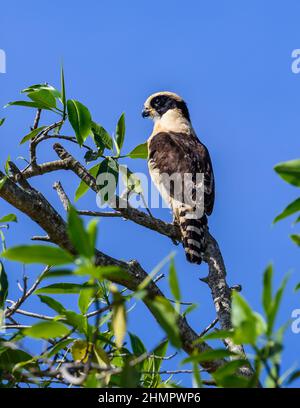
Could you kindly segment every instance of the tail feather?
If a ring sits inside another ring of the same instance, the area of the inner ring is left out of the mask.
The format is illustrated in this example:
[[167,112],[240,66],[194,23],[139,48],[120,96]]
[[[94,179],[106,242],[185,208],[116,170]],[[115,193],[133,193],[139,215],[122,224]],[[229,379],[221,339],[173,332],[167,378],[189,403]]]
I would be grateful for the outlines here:
[[192,263],[200,264],[202,262],[202,258],[201,254],[203,254],[205,250],[207,245],[206,240],[207,220],[206,215],[199,219],[194,218],[184,210],[182,210],[179,215],[179,221],[183,238],[183,246],[185,250],[187,260]]

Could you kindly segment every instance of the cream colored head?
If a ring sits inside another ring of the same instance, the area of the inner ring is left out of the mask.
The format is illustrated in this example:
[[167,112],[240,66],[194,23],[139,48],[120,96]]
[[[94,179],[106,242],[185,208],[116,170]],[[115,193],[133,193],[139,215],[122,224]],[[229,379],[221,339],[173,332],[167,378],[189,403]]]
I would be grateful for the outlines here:
[[174,93],[166,91],[162,91],[164,92],[159,92],[155,93],[148,97],[144,104],[144,108],[142,114],[143,117],[149,117],[155,120],[159,119],[169,111],[172,110],[176,111],[176,112],[187,120],[190,121],[188,109],[186,104],[182,98],[178,95]]

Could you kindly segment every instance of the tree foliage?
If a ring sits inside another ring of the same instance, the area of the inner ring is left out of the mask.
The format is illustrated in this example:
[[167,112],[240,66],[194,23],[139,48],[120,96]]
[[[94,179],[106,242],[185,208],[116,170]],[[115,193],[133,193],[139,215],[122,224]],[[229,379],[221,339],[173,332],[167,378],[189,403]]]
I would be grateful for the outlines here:
[[[262,305],[263,315],[254,311],[243,296],[235,290],[231,290],[231,321],[229,326],[216,329],[217,319],[189,345],[183,337],[181,325],[189,314],[195,311],[195,305],[185,305],[182,300],[175,262],[172,254],[144,278],[133,291],[130,282],[132,278],[121,261],[110,264],[100,265],[96,262],[97,220],[93,219],[86,226],[78,209],[64,197],[64,204],[67,208],[66,227],[69,246],[65,247],[48,242],[6,248],[4,231],[11,222],[19,222],[15,214],[1,214],[0,227],[2,246],[0,269],[0,306],[3,310],[1,316],[0,353],[0,387],[11,387],[28,385],[47,388],[58,382],[62,386],[91,387],[179,387],[175,374],[190,372],[195,387],[209,386],[226,387],[256,387],[262,381],[269,387],[279,387],[289,384],[298,377],[299,371],[284,374],[281,369],[281,355],[284,347],[283,336],[286,325],[279,327],[276,321],[287,279],[285,278],[277,291],[273,290],[273,266],[269,265],[264,272],[262,288]],[[28,99],[11,102],[6,106],[17,106],[37,110],[35,123],[31,131],[19,139],[21,144],[28,143],[31,152],[30,165],[20,173],[15,172],[9,159],[5,166],[5,173],[0,182],[0,190],[8,180],[17,183],[16,178],[29,188],[24,175],[36,165],[36,146],[48,139],[59,139],[77,144],[81,149],[86,163],[92,163],[88,174],[94,178],[106,171],[114,176],[117,186],[120,169],[134,159],[147,159],[147,143],[140,144],[128,153],[123,153],[126,133],[125,114],[121,114],[116,125],[115,134],[110,134],[96,120],[84,104],[75,99],[68,99],[62,69],[60,90],[48,84],[35,84],[21,91]],[[148,350],[141,338],[127,328],[128,319],[134,312],[134,304],[141,301],[145,303],[165,334],[163,338],[157,338],[155,348]],[[19,299],[10,301],[6,265],[6,259],[28,265],[37,264],[43,265],[43,270],[29,289],[24,276],[23,293]],[[168,278],[171,300],[160,293],[149,297],[149,288],[167,261],[169,265]],[[300,186],[300,173],[299,160],[278,165],[275,169],[282,178],[293,185]],[[170,370],[164,369],[164,363],[173,357],[168,354],[169,344],[178,351],[183,347],[190,355],[182,358],[181,366]],[[125,175],[125,184],[128,194],[143,195],[139,179],[129,170]],[[21,309],[29,297],[35,297],[50,310],[47,315]],[[276,217],[275,222],[300,211],[299,198]],[[91,186],[86,178],[82,178],[74,195],[75,205]],[[24,344],[27,339],[39,340],[41,352],[37,355],[28,351]],[[47,111],[57,116],[53,123],[39,124],[41,111]],[[68,296],[77,298],[76,310],[67,309]],[[74,132],[74,136],[64,136],[62,132],[68,122]],[[18,322],[22,314],[31,319],[27,325]],[[107,202],[110,198],[103,194],[100,199]],[[293,236],[293,240],[299,244],[300,236]],[[124,286],[115,283],[125,281],[130,283]],[[242,345],[246,346],[247,354],[243,352]]]

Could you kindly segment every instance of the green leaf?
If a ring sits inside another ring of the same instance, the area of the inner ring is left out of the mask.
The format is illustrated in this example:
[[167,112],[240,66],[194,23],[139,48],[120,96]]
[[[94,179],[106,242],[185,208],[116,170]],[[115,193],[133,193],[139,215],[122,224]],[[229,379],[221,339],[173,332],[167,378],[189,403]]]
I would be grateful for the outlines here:
[[[101,383],[99,379],[98,381],[97,374],[94,372],[92,372],[88,374],[85,381],[84,382],[84,388],[90,388],[94,389],[97,388],[101,388]],[[109,375],[108,376],[109,378]]]
[[77,339],[72,346],[71,351],[72,356],[74,360],[75,361],[84,363],[88,361],[90,353],[92,353],[93,348],[92,344],[86,342],[85,340]]
[[110,265],[112,266],[106,266],[98,267],[98,270],[94,277],[100,279],[106,279],[110,280],[119,279],[125,279],[128,281],[132,281],[132,279],[130,274],[120,267]]
[[4,309],[5,302],[8,294],[8,281],[7,276],[5,271],[4,266],[0,260],[0,309]]
[[217,330],[217,331],[209,333],[200,338],[197,342],[201,342],[209,340],[214,340],[219,339],[217,340],[223,339],[230,338],[233,336],[234,332],[231,330]]
[[[242,377],[234,373],[235,374],[230,374],[222,378],[217,380],[217,384],[219,387],[228,388],[251,388],[251,377]],[[256,387],[256,381],[253,386]]]
[[175,300],[179,302],[181,298],[180,289],[177,277],[177,275],[175,265],[173,257],[170,262],[169,273],[169,283],[172,294],[173,295]]
[[126,361],[121,374],[120,377],[120,387],[123,388],[137,388],[139,384],[140,375],[138,371],[134,366],[130,365],[128,361]]
[[119,119],[116,128],[116,144],[117,142],[119,152],[120,152],[123,146],[124,141],[125,137],[125,128],[126,130],[125,123],[125,115],[123,112]]
[[219,386],[222,381],[222,380],[230,375],[235,374],[238,369],[247,365],[249,365],[245,359],[240,359],[242,360],[235,360],[228,362],[216,370],[213,375],[214,378],[217,382]]
[[233,339],[236,344],[240,344],[245,343],[254,345],[258,336],[262,335],[266,329],[264,321],[261,316],[254,312],[252,310],[244,298],[237,292],[232,292],[232,323],[235,330],[234,331]]
[[124,338],[126,333],[126,311],[124,303],[120,303],[112,307],[114,308],[113,309],[112,324],[113,331],[115,335],[115,341],[118,348],[122,347]]
[[176,348],[180,348],[181,344],[179,329],[177,324],[177,320],[178,316],[171,304],[168,300],[162,297],[157,296],[152,302],[151,300],[150,306],[151,310],[159,324],[166,333],[171,344]]
[[153,350],[153,355],[161,358],[155,358],[154,356],[154,370],[155,372],[159,371],[163,361],[162,357],[165,357],[166,353],[168,348],[169,342],[167,339],[160,344]]
[[3,119],[0,119],[0,126],[2,126],[4,124],[5,120],[5,118],[1,118]]
[[73,206],[70,206],[68,212],[68,234],[73,245],[79,254],[88,258],[93,257],[95,249],[91,245],[89,237],[85,230],[84,225],[82,220]]
[[232,323],[234,327],[239,327],[239,325],[248,319],[252,319],[253,316],[251,307],[248,304],[244,298],[238,293],[234,291],[232,294]]
[[83,334],[88,334],[88,327],[87,318],[84,316],[76,313],[76,312],[69,310],[65,310],[63,314],[64,315],[66,319],[66,323]]
[[53,346],[47,354],[48,358],[50,358],[55,355],[61,350],[66,348],[70,343],[74,341],[72,338],[70,338],[63,340],[58,342],[58,343]]
[[[89,189],[89,186],[82,180],[79,185],[75,193],[75,202],[79,200],[82,196],[84,196]],[[98,163],[90,169],[89,168],[89,173],[94,177],[96,177],[99,170],[100,164],[101,163]]]
[[34,102],[41,104],[44,109],[52,109],[56,108],[56,99],[52,92],[47,89],[41,89],[36,91],[30,92],[26,95]]
[[182,364],[193,363],[198,363],[208,361],[212,361],[214,360],[221,359],[233,356],[235,354],[225,349],[216,349],[214,350],[209,350],[202,352],[201,353],[192,355],[186,358],[182,361]]
[[186,316],[192,312],[196,309],[197,309],[198,305],[196,304],[191,304],[190,306],[189,304],[183,313],[184,318]]
[[270,308],[272,305],[272,287],[273,273],[273,269],[272,265],[269,265],[266,269],[264,273],[263,282],[263,296],[262,301],[265,313],[268,316]]
[[283,280],[277,292],[276,293],[268,312],[268,323],[267,334],[271,336],[273,329],[274,325],[282,298],[288,279],[287,275]]
[[21,91],[21,93],[26,93],[26,94],[38,91],[45,90],[48,92],[49,92],[56,98],[60,98],[61,96],[60,92],[50,84],[45,83],[43,84],[35,84],[26,88]]
[[65,310],[65,308],[61,303],[54,299],[50,297],[42,295],[37,296],[40,298],[41,302],[45,304],[50,308],[57,312],[59,314],[63,314]]
[[101,152],[97,151],[87,150],[85,154],[84,155],[84,159],[86,163],[91,163],[89,162],[96,161],[100,156],[101,158]]
[[7,348],[1,352],[0,353],[0,370],[12,371],[13,368],[16,364],[32,360],[32,356],[28,353],[22,350],[13,348]]
[[125,300],[114,285],[112,285],[111,289],[113,296],[112,320],[111,322],[114,335],[115,335],[115,341],[117,348],[121,348],[126,334],[127,320],[125,304]]
[[300,198],[298,198],[287,206],[283,211],[283,212],[278,215],[274,220],[273,223],[275,223],[299,211],[300,211]]
[[8,177],[10,174],[10,164],[9,164],[11,160],[11,156],[9,155],[8,155],[5,165],[4,170],[5,168],[5,173]]
[[1,189],[4,185],[7,179],[7,177],[5,176],[2,178],[0,178],[0,191]]
[[110,265],[106,266],[83,265],[82,265],[74,271],[74,274],[82,276],[88,275],[92,278],[99,280],[107,279],[109,280],[122,279],[122,280],[126,279],[127,281],[131,281],[132,279],[128,272],[117,266]]
[[46,126],[42,126],[33,130],[25,136],[23,138],[20,143],[20,145],[21,145],[30,140],[34,138],[46,128]]
[[133,353],[134,353],[134,355],[138,357],[138,356],[142,355],[147,352],[147,350],[144,345],[140,338],[136,335],[132,333],[129,332],[130,341]]
[[29,246],[24,245],[22,246],[18,246],[8,249],[2,253],[2,256],[7,259],[24,263],[36,263],[50,265],[55,265],[68,264],[74,262],[74,257],[66,251],[60,248],[56,247],[39,245],[35,245]]
[[0,223],[17,222],[17,217],[16,215],[11,213],[12,214],[7,214],[7,215],[2,217],[1,219],[0,217]]
[[4,106],[5,108],[11,106],[18,106],[34,108],[41,109],[46,109],[51,110],[50,108],[46,108],[44,104],[40,102],[22,101],[13,101],[15,102],[10,102]]
[[174,256],[175,252],[173,251],[162,260],[155,267],[146,277],[138,286],[138,291],[141,291],[145,289],[150,283],[154,278],[162,269],[172,258]]
[[118,163],[113,159],[109,157],[103,160],[100,165],[98,170],[97,177],[97,184],[99,189],[98,193],[102,203],[110,201],[114,196],[115,192],[118,182],[119,171],[118,167]]
[[91,129],[91,115],[87,107],[78,101],[74,100],[67,100],[68,117],[71,125],[75,132],[77,141],[81,147],[82,145],[90,133]]
[[58,284],[53,284],[48,286],[37,289],[34,293],[37,294],[77,294],[81,292],[82,286],[81,284],[69,283],[56,283]]
[[59,322],[53,321],[50,321],[46,322],[41,322],[36,324],[29,328],[24,329],[25,336],[26,335],[30,337],[40,339],[38,338],[49,339],[58,337],[62,337],[68,334],[69,330],[65,325]]
[[0,179],[0,191],[1,189],[4,185],[6,183],[7,177],[5,176],[1,178]]
[[201,380],[200,369],[198,364],[197,363],[193,363],[193,388],[202,388],[203,386],[203,384]]
[[61,66],[61,101],[63,105],[63,117],[65,117],[67,107],[66,96],[65,86],[64,71],[63,66]]
[[127,156],[133,159],[147,159],[148,157],[148,147],[147,142],[144,143],[139,145],[134,148]]
[[300,187],[300,159],[295,159],[297,160],[293,160],[277,164],[274,168],[274,169],[282,179],[291,184],[295,186]]
[[290,237],[293,242],[298,246],[300,246],[300,235],[298,234],[291,234]]
[[119,167],[122,178],[125,186],[128,191],[135,192],[136,194],[140,194],[143,192],[141,184],[141,180],[132,172],[131,172],[127,166],[121,165]]
[[68,269],[50,269],[42,276],[42,280],[52,278],[68,276],[73,276],[73,271]]
[[95,291],[94,289],[89,287],[87,288],[86,288],[83,286],[79,294],[78,304],[80,312],[83,314],[87,313],[88,310],[90,305],[91,305],[92,301],[95,296]]
[[98,228],[98,224],[99,220],[95,219],[92,219],[89,223],[87,227],[87,232],[89,239],[91,247],[93,250],[94,252],[95,245],[96,247]]
[[113,142],[112,138],[108,132],[100,125],[95,122],[92,121],[91,129],[93,134],[94,140],[97,147],[102,151],[105,147],[112,151],[113,148]]
[[287,381],[287,383],[288,385],[295,381],[296,380],[300,378],[300,370],[295,370],[290,376]]

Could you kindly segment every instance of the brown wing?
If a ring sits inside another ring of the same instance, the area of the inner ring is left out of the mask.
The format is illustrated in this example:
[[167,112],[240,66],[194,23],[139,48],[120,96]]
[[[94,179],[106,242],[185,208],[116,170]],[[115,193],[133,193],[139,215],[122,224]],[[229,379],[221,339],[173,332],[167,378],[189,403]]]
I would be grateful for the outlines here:
[[207,148],[200,142],[196,136],[182,133],[172,132],[160,132],[151,138],[149,145],[149,160],[152,168],[156,169],[161,173],[165,173],[169,175],[176,173],[184,174],[187,173],[193,174],[200,173],[204,173],[204,194],[205,212],[208,216],[212,213],[214,202],[215,189],[214,186],[214,178],[211,160]]

